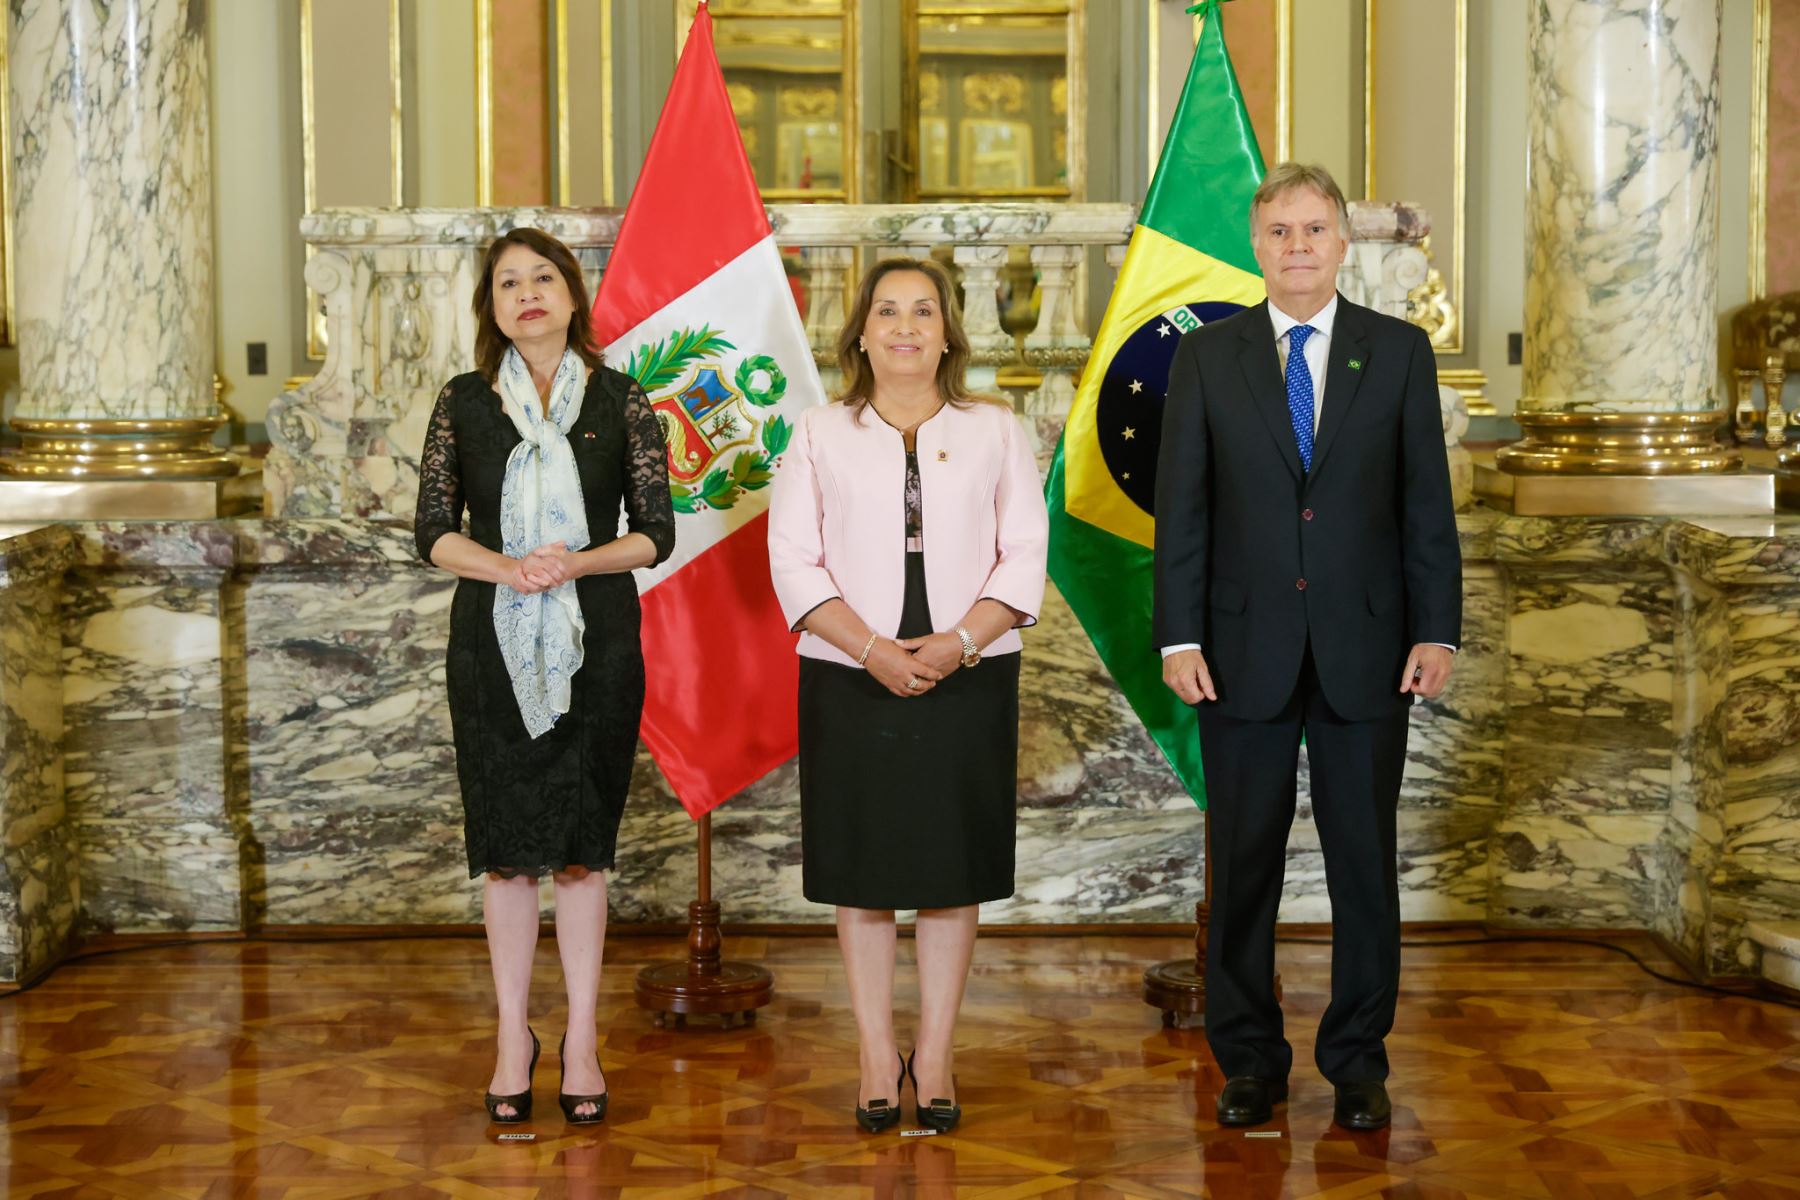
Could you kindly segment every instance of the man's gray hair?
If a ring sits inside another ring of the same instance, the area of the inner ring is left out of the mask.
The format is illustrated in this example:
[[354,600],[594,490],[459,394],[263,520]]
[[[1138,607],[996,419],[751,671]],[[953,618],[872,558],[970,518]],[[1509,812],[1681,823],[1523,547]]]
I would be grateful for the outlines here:
[[1250,213],[1251,236],[1254,241],[1257,233],[1256,214],[1261,207],[1294,190],[1309,190],[1332,202],[1337,210],[1341,235],[1348,240],[1351,235],[1351,226],[1343,193],[1329,172],[1321,166],[1291,162],[1282,162],[1269,169],[1253,198]]

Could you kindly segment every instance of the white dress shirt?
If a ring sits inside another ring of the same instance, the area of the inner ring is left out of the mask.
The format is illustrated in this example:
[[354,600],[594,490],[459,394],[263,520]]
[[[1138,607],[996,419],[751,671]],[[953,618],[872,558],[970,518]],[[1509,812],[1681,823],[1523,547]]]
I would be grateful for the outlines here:
[[[1314,329],[1306,340],[1302,350],[1311,379],[1314,405],[1313,421],[1315,433],[1318,429],[1324,398],[1327,354],[1340,299],[1335,292],[1330,301],[1308,321],[1301,321],[1278,309],[1272,301],[1268,303],[1267,310],[1273,327],[1278,355],[1281,378],[1285,379],[1290,345],[1289,333],[1294,327],[1304,324]],[[1161,647],[1161,654],[1165,659],[1180,651],[1201,649],[1197,642]],[[1431,643],[1456,652],[1456,647],[1440,643]]]

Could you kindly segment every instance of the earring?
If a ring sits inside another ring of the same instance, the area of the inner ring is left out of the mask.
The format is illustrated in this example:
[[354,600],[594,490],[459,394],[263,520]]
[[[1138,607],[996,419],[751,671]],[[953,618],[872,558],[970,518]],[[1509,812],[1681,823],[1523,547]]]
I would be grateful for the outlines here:
[[858,345],[858,349],[866,353],[866,339],[859,337]]

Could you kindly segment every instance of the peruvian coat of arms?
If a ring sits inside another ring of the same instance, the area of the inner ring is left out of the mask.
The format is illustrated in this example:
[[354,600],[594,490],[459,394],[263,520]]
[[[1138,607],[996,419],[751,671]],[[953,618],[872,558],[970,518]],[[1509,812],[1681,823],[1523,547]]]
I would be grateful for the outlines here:
[[682,329],[635,349],[626,368],[650,397],[667,443],[673,505],[680,514],[733,507],[745,492],[766,488],[773,478],[774,462],[791,440],[792,426],[775,409],[786,392],[787,380],[774,359],[766,355],[745,356],[728,380],[722,372],[725,355],[736,347],[719,333],[703,326],[697,330]]

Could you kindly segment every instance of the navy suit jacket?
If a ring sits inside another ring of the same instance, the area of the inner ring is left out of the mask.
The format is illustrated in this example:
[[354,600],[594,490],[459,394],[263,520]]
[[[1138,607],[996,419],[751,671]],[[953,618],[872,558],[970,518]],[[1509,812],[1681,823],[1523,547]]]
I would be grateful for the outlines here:
[[1340,298],[1330,343],[1312,470],[1302,471],[1271,321],[1265,302],[1184,335],[1176,351],[1166,400],[1156,486],[1153,635],[1157,646],[1201,643],[1225,715],[1252,720],[1274,719],[1291,698],[1309,644],[1320,686],[1331,709],[1346,720],[1375,720],[1412,702],[1397,689],[1410,647],[1419,642],[1460,643],[1461,563],[1432,349],[1423,330]]

